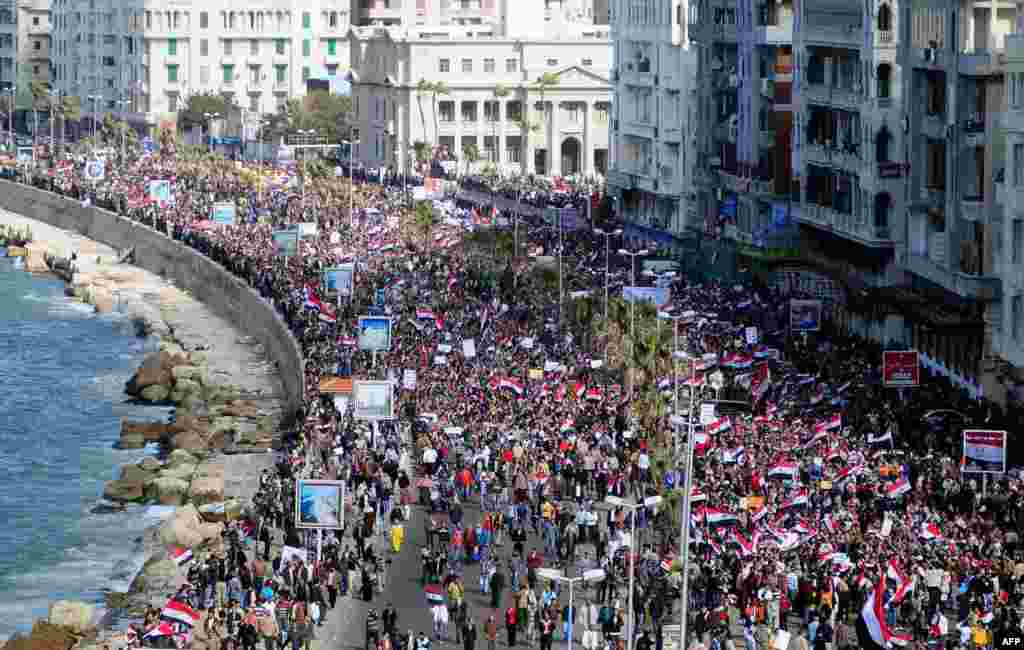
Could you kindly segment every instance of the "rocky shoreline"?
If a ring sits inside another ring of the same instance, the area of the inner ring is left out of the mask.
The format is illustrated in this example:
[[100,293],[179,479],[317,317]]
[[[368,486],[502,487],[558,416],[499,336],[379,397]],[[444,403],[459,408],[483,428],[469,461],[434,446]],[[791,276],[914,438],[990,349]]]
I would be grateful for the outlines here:
[[35,239],[21,251],[26,272],[52,272],[68,282],[67,294],[93,306],[97,313],[122,312],[135,323],[138,335],[159,337],[159,351],[149,354],[125,386],[126,399],[148,404],[174,406],[174,416],[167,422],[122,421],[118,447],[135,450],[153,442],[160,444],[160,454],[121,468],[118,477],[105,485],[99,507],[115,511],[129,504],[154,504],[175,507],[174,514],[146,532],[140,541],[146,560],[126,593],[107,593],[108,617],[97,621],[95,605],[65,600],[52,604],[47,621],[37,621],[30,636],[11,638],[4,647],[8,650],[61,650],[118,645],[118,633],[107,628],[111,619],[140,617],[148,606],[160,606],[184,580],[184,571],[170,555],[175,548],[189,548],[197,559],[224,551],[221,533],[226,521],[241,517],[243,506],[254,491],[259,467],[268,466],[282,414],[280,379],[261,346],[237,333],[232,326],[182,290],[141,269],[120,262],[129,256],[77,235],[20,216],[0,211],[0,224],[30,224]]

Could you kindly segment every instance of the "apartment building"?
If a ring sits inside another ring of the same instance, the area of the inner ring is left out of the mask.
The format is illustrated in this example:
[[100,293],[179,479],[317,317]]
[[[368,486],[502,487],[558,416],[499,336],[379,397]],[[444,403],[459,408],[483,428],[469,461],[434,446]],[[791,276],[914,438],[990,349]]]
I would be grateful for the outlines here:
[[862,6],[838,0],[809,0],[797,4],[703,1],[690,12],[690,37],[698,44],[699,119],[695,181],[705,237],[728,241],[740,256],[737,266],[756,266],[780,285],[795,286],[827,298],[834,321],[854,332],[921,351],[929,367],[950,377],[970,393],[1004,399],[1020,376],[1024,338],[1019,269],[1021,232],[1016,215],[1012,160],[1016,145],[1023,161],[1024,115],[1016,109],[1012,83],[1007,112],[1007,35],[1015,29],[1015,6],[962,0],[929,1],[872,0]]
[[17,65],[26,67],[26,74],[20,74],[18,78],[50,84],[51,80],[50,49],[50,0],[17,0],[17,15],[16,19],[17,29]]
[[0,0],[0,89],[8,89],[17,82],[17,8],[14,0]]
[[684,0],[620,0],[613,5],[611,26],[613,38],[613,70],[611,76],[615,98],[610,132],[612,160],[607,180],[608,192],[617,199],[621,214],[628,224],[627,237],[662,239],[668,244],[672,239],[659,237],[659,232],[682,234],[696,218],[696,203],[692,187],[693,147],[697,124],[696,52],[690,47],[687,31],[688,3]]
[[[501,18],[501,0],[352,0],[353,26],[398,27],[412,27],[429,25],[463,27],[478,29],[483,26],[500,24]],[[554,13],[567,13],[575,21],[598,25],[608,25],[608,0],[545,0],[545,10],[549,18]]]
[[257,113],[273,112],[289,98],[305,94],[307,79],[341,77],[348,71],[349,4],[340,0],[320,0],[314,3],[277,0],[257,8],[239,1],[223,0],[199,7],[170,0],[157,4],[126,0],[54,0],[53,55],[56,86],[66,93],[82,97],[84,111],[128,110],[153,125],[181,108],[183,100],[193,93],[212,92],[224,95],[244,109]]
[[[551,15],[541,0],[516,0],[514,12],[509,1],[505,0],[498,23],[472,31],[464,27],[434,26],[389,29],[373,28],[352,29],[351,44],[353,110],[361,141],[356,157],[367,166],[405,170],[412,164],[414,142],[425,142],[462,158],[467,145],[475,145],[482,161],[494,163],[503,173],[560,176],[605,174],[607,170],[610,99],[608,30],[585,22],[570,22],[564,14]],[[419,93],[418,81],[444,82],[446,94]],[[556,83],[542,88],[534,82],[547,72],[552,74]]]

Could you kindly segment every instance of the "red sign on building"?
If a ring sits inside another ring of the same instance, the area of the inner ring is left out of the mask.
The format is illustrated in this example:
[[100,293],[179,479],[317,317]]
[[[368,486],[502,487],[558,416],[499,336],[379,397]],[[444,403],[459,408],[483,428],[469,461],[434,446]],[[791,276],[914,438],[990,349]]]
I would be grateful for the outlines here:
[[883,384],[888,387],[915,387],[920,385],[920,366],[919,353],[915,350],[907,351],[883,351]]

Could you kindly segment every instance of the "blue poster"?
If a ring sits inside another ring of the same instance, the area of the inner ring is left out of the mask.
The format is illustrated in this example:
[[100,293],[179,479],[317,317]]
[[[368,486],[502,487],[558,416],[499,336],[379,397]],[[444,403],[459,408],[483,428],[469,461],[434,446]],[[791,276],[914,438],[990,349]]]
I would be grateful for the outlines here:
[[236,217],[236,207],[234,203],[227,202],[223,203],[217,203],[212,206],[210,218],[215,223],[225,225],[234,225]]
[[665,305],[671,301],[671,289],[668,287],[654,287],[624,286],[622,295],[625,302],[649,302],[658,307]]
[[142,140],[143,153],[148,154],[152,154],[155,149],[155,145],[153,139],[149,137],[147,137]]
[[352,263],[326,269],[323,276],[324,287],[327,293],[337,293],[341,295],[351,295],[353,284],[354,269]]
[[391,319],[386,317],[362,316],[359,320],[359,330],[358,345],[361,350],[370,351],[389,351],[391,346]]
[[286,230],[277,230],[272,233],[272,238],[275,255],[279,257],[289,257],[298,255],[299,233],[297,229],[288,229]]
[[772,205],[772,221],[774,226],[781,227],[788,225],[789,216],[788,211],[788,207],[786,204],[776,203]]
[[383,307],[386,301],[386,289],[376,289],[375,302],[378,307]]
[[149,182],[148,191],[149,198],[160,205],[173,205],[173,195],[171,191],[171,184],[169,180],[153,180]]

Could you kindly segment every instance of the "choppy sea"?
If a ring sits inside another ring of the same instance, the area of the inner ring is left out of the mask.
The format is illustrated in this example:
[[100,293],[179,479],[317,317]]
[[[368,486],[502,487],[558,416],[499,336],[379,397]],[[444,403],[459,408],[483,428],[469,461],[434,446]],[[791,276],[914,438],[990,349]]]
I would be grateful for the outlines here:
[[96,315],[91,308],[64,296],[64,285],[58,279],[27,274],[11,259],[0,257],[0,558],[0,637],[28,631],[36,618],[46,616],[49,603],[58,599],[86,600],[102,606],[106,590],[125,591],[144,560],[138,540],[145,529],[167,514],[167,508],[132,506],[124,513],[96,513],[105,481],[117,478],[119,467],[157,450],[116,450],[121,419],[165,420],[170,410],[127,403],[122,388],[146,353],[156,348],[155,341],[137,338],[132,323],[122,314]]

